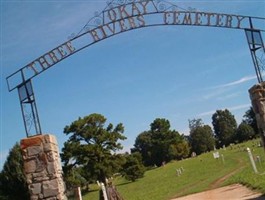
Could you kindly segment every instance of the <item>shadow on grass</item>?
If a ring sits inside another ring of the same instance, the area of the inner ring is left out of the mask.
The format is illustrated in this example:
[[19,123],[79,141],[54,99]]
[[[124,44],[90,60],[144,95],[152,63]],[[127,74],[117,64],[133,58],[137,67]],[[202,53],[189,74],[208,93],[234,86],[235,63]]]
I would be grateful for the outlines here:
[[132,183],[131,181],[128,181],[123,183],[117,184],[114,185],[116,186],[121,186],[126,185]]
[[85,191],[87,190],[82,191],[82,195],[85,195],[90,193],[93,192],[99,191],[99,189],[92,189],[94,190]]

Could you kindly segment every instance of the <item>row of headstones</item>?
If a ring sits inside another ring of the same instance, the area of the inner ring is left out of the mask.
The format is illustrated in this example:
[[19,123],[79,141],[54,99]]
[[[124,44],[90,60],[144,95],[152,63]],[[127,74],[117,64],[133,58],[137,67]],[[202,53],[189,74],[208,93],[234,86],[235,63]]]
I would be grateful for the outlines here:
[[176,175],[178,176],[182,175],[183,171],[184,173],[184,169],[185,168],[181,167],[177,169],[176,170]]

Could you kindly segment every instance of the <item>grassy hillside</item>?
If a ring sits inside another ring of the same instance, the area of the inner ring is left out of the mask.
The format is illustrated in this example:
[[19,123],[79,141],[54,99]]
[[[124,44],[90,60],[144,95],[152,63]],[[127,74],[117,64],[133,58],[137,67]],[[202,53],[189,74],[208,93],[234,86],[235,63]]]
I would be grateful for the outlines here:
[[[232,148],[228,147],[226,149],[218,150],[220,155],[223,155],[224,161],[220,158],[215,160],[213,157],[213,152],[206,153],[194,158],[169,163],[162,167],[147,171],[144,178],[140,179],[135,182],[129,182],[120,177],[115,180],[115,184],[122,197],[126,200],[166,200],[174,197],[181,196],[206,190],[234,183],[241,183],[265,193],[265,174],[263,174],[265,170],[265,156],[263,148],[257,147],[258,140],[250,141],[244,144],[236,145]],[[250,164],[248,154],[243,150],[247,147],[252,149],[255,158],[258,154],[261,158],[261,162],[257,162],[258,174],[255,175]],[[98,188],[95,188],[96,190],[83,196],[83,200],[98,200]],[[179,176],[177,175],[176,170],[182,167],[185,171]]]

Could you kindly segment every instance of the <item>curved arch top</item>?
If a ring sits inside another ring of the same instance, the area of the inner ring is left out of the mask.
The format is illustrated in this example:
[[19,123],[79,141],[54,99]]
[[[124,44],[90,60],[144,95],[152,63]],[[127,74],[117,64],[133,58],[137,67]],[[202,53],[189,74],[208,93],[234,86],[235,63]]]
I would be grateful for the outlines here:
[[217,13],[202,12],[191,9],[187,10],[169,2],[158,0],[118,0],[107,3],[107,7],[100,13],[96,13],[94,17],[90,19],[88,23],[84,27],[77,35],[73,34],[69,40],[41,56],[7,77],[8,89],[11,91],[19,87],[31,79],[59,62],[72,55],[93,44],[105,39],[123,32],[145,27],[169,25],[207,26],[212,27],[249,30],[256,30],[265,32],[264,25],[265,18],[246,16],[229,14]]

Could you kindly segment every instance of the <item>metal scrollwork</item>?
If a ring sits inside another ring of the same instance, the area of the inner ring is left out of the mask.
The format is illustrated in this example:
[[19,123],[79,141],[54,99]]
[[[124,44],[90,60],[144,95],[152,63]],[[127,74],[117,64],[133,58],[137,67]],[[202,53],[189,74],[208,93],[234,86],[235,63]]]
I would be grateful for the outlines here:
[[99,26],[103,24],[102,18],[98,17],[97,16],[94,20],[94,24],[97,26]]
[[192,12],[196,12],[196,9],[191,7],[188,7],[188,11]]
[[113,5],[123,5],[135,2],[138,0],[114,0],[112,1],[107,3],[108,5],[112,4]]
[[[102,12],[96,12],[94,15],[81,30],[78,34],[71,34],[68,38],[68,39],[72,39],[79,36],[82,32],[83,33],[87,32],[94,28],[104,25],[104,12],[111,10],[117,7],[134,3],[140,3],[146,1],[144,0],[110,0],[105,3],[107,4],[105,8]],[[190,7],[186,9],[182,8],[171,2],[166,0],[152,0],[152,2],[155,7],[154,13],[155,12],[160,12],[173,11],[181,10],[193,12],[196,12],[196,9]]]
[[258,63],[259,65],[262,70],[265,70],[265,63],[264,52],[258,59],[257,57]]
[[108,4],[107,2],[107,6],[106,9],[111,9],[115,6],[111,3],[113,2],[109,2]]
[[173,12],[178,10],[178,6],[174,5],[173,5],[171,9]]
[[101,15],[101,13],[95,12],[94,19],[94,23],[95,27],[99,26],[103,24],[103,19]]
[[126,3],[126,0],[118,0],[118,4],[122,5]]
[[170,11],[176,11],[181,8],[176,5],[170,2],[163,0],[157,0],[153,2],[156,4],[156,8],[157,8],[159,12]]
[[76,37],[76,35],[77,34],[73,33],[67,38],[70,40]]
[[84,28],[85,31],[90,31],[91,29],[87,24]]
[[166,10],[166,6],[164,2],[159,2],[157,5],[158,10],[161,11],[165,11]]
[[31,112],[27,110],[27,105],[24,104],[23,107],[24,107],[25,115],[24,114],[25,120],[27,131],[29,133],[30,133],[33,125],[34,124],[34,120],[33,116]]

